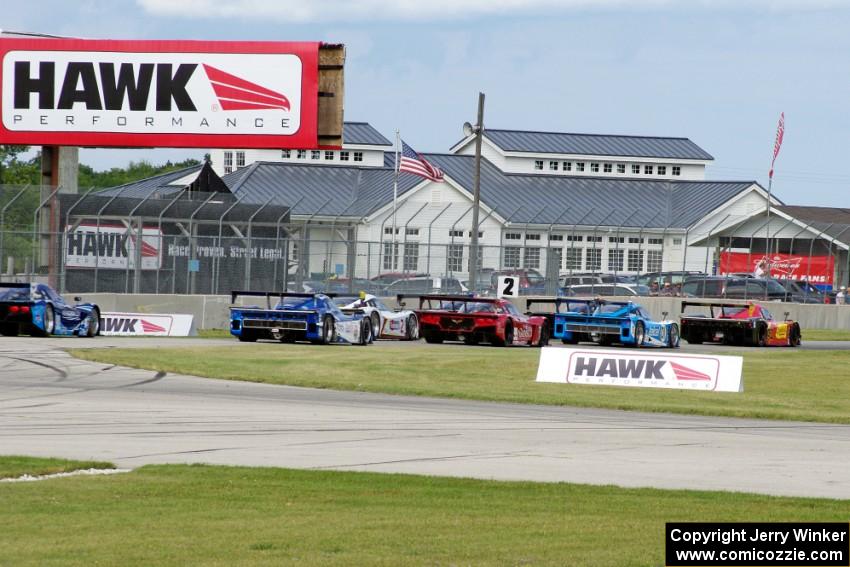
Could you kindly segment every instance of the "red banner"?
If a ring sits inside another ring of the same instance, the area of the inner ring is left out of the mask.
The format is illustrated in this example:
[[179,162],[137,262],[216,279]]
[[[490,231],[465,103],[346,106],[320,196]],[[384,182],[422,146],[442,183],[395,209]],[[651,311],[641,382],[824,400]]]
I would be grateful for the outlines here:
[[834,272],[834,258],[830,256],[806,256],[786,254],[771,254],[770,258],[760,253],[751,254],[743,252],[731,252],[725,251],[720,254],[719,274],[747,273],[766,277],[768,264],[771,277],[779,279],[807,280],[813,284],[832,284]]
[[122,41],[108,40],[8,38],[0,40],[0,144],[143,147],[248,148],[313,148],[317,147],[318,71],[318,42]]

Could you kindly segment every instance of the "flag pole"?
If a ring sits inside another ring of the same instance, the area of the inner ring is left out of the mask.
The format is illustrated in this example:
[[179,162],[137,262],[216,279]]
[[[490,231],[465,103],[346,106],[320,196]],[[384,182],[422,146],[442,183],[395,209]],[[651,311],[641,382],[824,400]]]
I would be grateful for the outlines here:
[[400,133],[398,129],[396,130],[395,159],[393,191],[392,233],[391,264],[391,268],[393,271],[397,271],[396,245],[397,219],[398,180],[399,172],[399,161]]
[[784,136],[784,112],[781,112],[778,125],[771,164],[769,172],[768,193],[767,212],[766,235],[766,266],[768,278],[771,278],[771,252],[770,221],[770,217],[772,198],[772,181],[774,173],[775,162],[778,156]]

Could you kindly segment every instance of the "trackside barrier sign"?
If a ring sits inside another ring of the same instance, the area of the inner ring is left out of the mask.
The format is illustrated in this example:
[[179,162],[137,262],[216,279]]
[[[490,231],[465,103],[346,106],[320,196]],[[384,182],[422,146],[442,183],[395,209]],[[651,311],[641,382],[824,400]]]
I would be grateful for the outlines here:
[[575,384],[677,389],[694,391],[743,392],[742,357],[734,356],[700,355],[657,353],[614,350],[546,347],[542,349],[536,381]]
[[194,334],[192,326],[193,315],[183,314],[156,314],[112,312],[102,312],[101,317],[101,335],[113,336],[189,336]]

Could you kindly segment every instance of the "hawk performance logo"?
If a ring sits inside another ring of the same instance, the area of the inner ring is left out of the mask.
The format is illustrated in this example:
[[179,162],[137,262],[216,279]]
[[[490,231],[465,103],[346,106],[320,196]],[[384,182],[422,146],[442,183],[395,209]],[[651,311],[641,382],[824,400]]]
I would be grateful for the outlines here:
[[578,356],[571,371],[575,376],[662,380],[669,379],[663,371],[668,364],[676,380],[687,380],[710,381],[711,377],[704,373],[671,361],[665,360],[609,358],[605,357],[590,357]]
[[294,134],[300,126],[301,60],[294,54],[147,53],[64,51],[10,51],[3,57],[3,124],[8,130],[17,131],[237,134]]
[[644,355],[615,355],[582,351],[571,355],[567,371],[567,381],[573,383],[620,385],[628,386],[633,385],[697,389],[712,389],[716,383],[719,366],[718,360],[712,357],[679,357]]
[[[124,334],[133,335],[156,334],[167,334],[169,330],[164,327],[142,318],[118,317],[107,317],[102,317],[101,326],[104,334]],[[138,328],[141,327],[141,332]]]

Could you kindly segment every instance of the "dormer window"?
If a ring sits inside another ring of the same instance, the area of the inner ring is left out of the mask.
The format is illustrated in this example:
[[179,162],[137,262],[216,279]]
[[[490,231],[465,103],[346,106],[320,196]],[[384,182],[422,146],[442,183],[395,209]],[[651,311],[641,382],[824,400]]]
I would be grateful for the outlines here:
[[534,169],[537,170],[543,170],[543,160],[535,160],[534,165]]
[[639,174],[640,174],[640,165],[636,164],[632,164],[631,169],[632,174],[636,175]]
[[617,164],[617,173],[620,174],[625,174],[626,172],[626,165],[624,164]]
[[584,172],[585,170],[585,163],[583,162],[577,162],[576,165],[576,171],[579,172]]
[[671,168],[671,172],[673,176],[680,176],[681,174],[681,167],[679,166],[672,166]]
[[599,173],[599,163],[593,162],[590,164],[591,168],[591,172],[595,173]]
[[563,171],[572,171],[572,162],[565,161],[562,164]]
[[651,165],[645,165],[644,168],[644,174],[649,175],[651,175],[653,172],[653,166]]
[[605,163],[603,166],[603,172],[606,173],[612,173],[613,168],[611,163]]
[[557,171],[558,169],[559,162],[557,161],[549,161],[549,169],[552,171]]
[[666,166],[662,165],[659,165],[658,168],[658,175],[666,175]]

